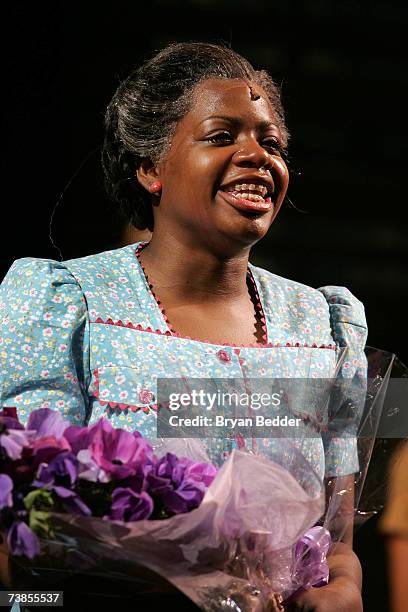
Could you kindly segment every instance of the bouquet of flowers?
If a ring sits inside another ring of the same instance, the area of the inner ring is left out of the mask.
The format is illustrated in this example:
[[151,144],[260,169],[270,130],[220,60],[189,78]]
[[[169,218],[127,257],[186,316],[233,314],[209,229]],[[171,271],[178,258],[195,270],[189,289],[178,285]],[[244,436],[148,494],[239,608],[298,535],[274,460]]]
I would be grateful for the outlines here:
[[[15,408],[4,408],[0,415],[0,528],[14,562],[37,578],[45,574],[59,584],[62,575],[80,574],[126,581],[142,592],[175,587],[203,610],[214,611],[227,609],[245,611],[264,610],[272,594],[279,594],[275,601],[276,609],[282,609],[279,602],[290,599],[297,590],[327,584],[329,572],[326,557],[330,553],[331,537],[340,539],[341,533],[335,527],[339,501],[344,493],[342,480],[334,487],[325,514],[325,498],[322,482],[313,494],[302,486],[292,472],[264,455],[235,448],[219,469],[206,460],[205,446],[201,440],[162,440],[154,447],[137,432],[114,429],[105,418],[88,427],[71,426],[58,412],[44,408],[32,412],[25,427],[20,423]],[[360,456],[360,470],[355,479],[357,508],[383,404],[383,392],[389,377],[390,361],[380,359],[376,351],[376,383],[365,386],[361,426],[363,434]],[[314,470],[303,457],[301,439],[291,446],[303,474],[307,471],[318,481]]]
[[[166,578],[194,599],[194,593],[208,591],[205,598],[214,600],[214,588],[238,591],[248,585],[249,573],[242,568],[243,560],[253,558],[264,534],[269,534],[267,546],[263,545],[263,556],[268,551],[271,563],[276,551],[288,550],[322,514],[322,498],[309,499],[295,480],[282,468],[262,458],[236,451],[219,471],[209,463],[199,462],[167,452],[160,459],[140,433],[114,429],[105,418],[90,427],[70,426],[56,410],[40,409],[31,413],[26,428],[20,423],[14,408],[5,408],[0,414],[1,471],[0,476],[0,525],[12,557],[32,559],[36,568],[50,564],[65,571],[77,569],[90,571],[100,566],[103,559],[111,566],[113,561],[128,563],[149,569]],[[291,520],[283,525],[282,518],[291,507]],[[260,504],[261,491],[270,491]],[[274,513],[267,512],[273,503]]]

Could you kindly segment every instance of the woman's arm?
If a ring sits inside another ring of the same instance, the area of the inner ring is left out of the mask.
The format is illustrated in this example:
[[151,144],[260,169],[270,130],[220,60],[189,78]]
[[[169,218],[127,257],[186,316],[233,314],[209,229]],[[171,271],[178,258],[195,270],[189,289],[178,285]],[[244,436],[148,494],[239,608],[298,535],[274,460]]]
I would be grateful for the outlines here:
[[387,539],[387,549],[389,564],[389,588],[391,600],[391,606],[392,612],[406,612],[408,605],[408,537],[390,536]]
[[329,509],[335,505],[331,498],[336,495],[339,502],[335,512],[330,515],[330,525],[333,539],[340,538],[333,546],[327,559],[330,571],[329,582],[327,586],[316,588],[312,588],[300,594],[287,609],[291,611],[314,612],[361,612],[363,609],[361,596],[362,578],[361,564],[352,549],[354,502],[354,475],[326,479],[326,498]]
[[396,451],[389,468],[389,478],[386,507],[379,524],[380,531],[385,538],[388,561],[388,578],[391,608],[392,612],[405,612],[408,608],[408,443],[406,440]]

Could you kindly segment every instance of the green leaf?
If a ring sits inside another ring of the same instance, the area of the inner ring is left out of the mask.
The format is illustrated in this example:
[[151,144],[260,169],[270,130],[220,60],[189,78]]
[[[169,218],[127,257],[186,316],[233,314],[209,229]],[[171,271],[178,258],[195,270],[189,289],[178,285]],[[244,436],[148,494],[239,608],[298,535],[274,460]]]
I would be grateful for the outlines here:
[[39,511],[32,509],[29,514],[29,525],[31,529],[41,537],[54,538],[55,534],[50,518],[50,513],[43,511]]
[[25,496],[23,501],[28,511],[37,510],[51,511],[55,506],[55,502],[52,493],[46,489],[37,489],[32,491]]

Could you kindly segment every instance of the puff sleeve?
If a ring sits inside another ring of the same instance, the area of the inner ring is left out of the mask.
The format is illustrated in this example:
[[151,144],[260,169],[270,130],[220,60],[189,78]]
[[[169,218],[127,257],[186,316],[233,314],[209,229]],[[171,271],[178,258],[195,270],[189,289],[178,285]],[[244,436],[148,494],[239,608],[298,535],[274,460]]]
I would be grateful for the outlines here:
[[90,380],[89,363],[89,326],[86,302],[80,285],[63,263],[44,259],[23,258],[14,262],[0,286],[0,406],[16,406],[21,421],[25,423],[31,410],[46,407],[59,410],[72,424],[85,424],[88,414],[87,388]]
[[340,476],[355,473],[359,470],[356,433],[364,405],[367,379],[367,362],[364,350],[367,338],[367,327],[364,308],[363,304],[347,289],[343,287],[327,286],[319,289],[327,301],[329,312],[331,332],[337,347],[348,347],[338,375],[342,379],[347,379],[332,399],[329,406],[329,424],[328,431],[323,434],[323,441],[325,449],[326,477]]

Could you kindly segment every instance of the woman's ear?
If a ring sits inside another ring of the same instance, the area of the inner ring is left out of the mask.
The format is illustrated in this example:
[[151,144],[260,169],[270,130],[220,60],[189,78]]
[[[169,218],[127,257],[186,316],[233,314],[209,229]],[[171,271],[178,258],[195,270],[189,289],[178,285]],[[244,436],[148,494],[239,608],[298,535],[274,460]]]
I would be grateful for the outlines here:
[[159,176],[158,175],[157,169],[149,159],[146,158],[141,161],[140,166],[136,170],[136,176],[138,181],[146,190],[150,192],[150,188],[151,184],[158,180]]

